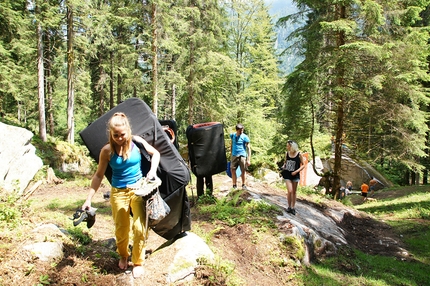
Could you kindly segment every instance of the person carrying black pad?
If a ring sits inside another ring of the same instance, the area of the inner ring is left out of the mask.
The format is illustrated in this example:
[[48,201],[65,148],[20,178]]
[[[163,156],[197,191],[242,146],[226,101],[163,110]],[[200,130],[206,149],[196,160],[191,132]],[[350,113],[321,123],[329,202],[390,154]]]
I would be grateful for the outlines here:
[[[98,167],[91,181],[91,187],[87,198],[82,207],[82,210],[91,209],[91,201],[101,184],[108,166],[112,168],[112,173],[110,201],[112,208],[112,213],[115,225],[115,231],[117,250],[120,256],[118,267],[123,270],[128,269],[129,245],[130,219],[130,210],[133,214],[133,222],[132,226],[133,234],[133,244],[131,261],[133,264],[133,275],[136,279],[144,274],[143,264],[145,257],[145,250],[148,233],[148,226],[146,225],[146,210],[141,196],[137,196],[128,186],[136,183],[141,180],[147,180],[157,178],[157,170],[160,160],[160,153],[152,146],[141,137],[132,135],[131,127],[127,116],[121,112],[115,112],[108,122],[108,132],[109,142],[101,149],[99,157]],[[152,156],[150,169],[147,174],[142,174],[141,165],[141,154],[139,149],[133,141],[142,144],[150,156]]]

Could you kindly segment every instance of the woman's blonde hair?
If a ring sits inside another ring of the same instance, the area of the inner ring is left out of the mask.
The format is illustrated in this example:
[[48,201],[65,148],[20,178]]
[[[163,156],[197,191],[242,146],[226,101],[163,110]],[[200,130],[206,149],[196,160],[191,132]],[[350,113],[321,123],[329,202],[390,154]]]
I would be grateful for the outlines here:
[[296,152],[300,151],[299,150],[298,144],[294,141],[293,140],[289,140],[288,139],[287,144],[290,144],[291,148],[291,151]]
[[110,154],[111,158],[114,155],[115,151],[115,143],[113,139],[113,129],[117,127],[125,127],[126,135],[126,137],[123,152],[123,159],[126,160],[130,157],[131,150],[130,146],[131,146],[130,142],[132,141],[132,134],[131,127],[129,121],[127,117],[124,113],[120,112],[116,112],[110,119],[108,122],[108,134],[110,149]]

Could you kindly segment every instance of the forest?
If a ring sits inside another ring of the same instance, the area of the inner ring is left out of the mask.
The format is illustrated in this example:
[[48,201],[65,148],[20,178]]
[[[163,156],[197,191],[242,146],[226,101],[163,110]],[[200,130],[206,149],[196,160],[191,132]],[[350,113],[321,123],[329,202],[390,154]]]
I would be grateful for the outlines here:
[[[323,157],[331,156],[331,138],[334,144],[334,187],[340,187],[341,156],[345,153],[370,163],[397,185],[428,184],[429,108],[429,1],[423,0],[323,0],[295,0],[296,12],[275,20],[269,13],[270,6],[262,0],[184,0],[176,1],[154,0],[0,0],[0,121],[30,129],[43,142],[65,141],[74,145],[83,145],[78,133],[90,123],[125,99],[135,97],[143,99],[159,119],[172,119],[177,122],[179,139],[185,141],[185,128],[191,124],[214,121],[223,123],[226,135],[234,131],[235,124],[241,122],[251,140],[253,162],[250,171],[263,167],[274,168],[282,160],[287,139],[295,139],[302,150]],[[295,27],[285,40],[289,45],[279,54],[276,30],[283,27]],[[303,60],[288,74],[281,72],[285,54]]]

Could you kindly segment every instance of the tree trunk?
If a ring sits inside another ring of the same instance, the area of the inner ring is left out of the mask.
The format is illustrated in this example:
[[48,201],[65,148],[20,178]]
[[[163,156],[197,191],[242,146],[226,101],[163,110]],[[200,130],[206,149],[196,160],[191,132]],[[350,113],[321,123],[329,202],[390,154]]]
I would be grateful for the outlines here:
[[[41,25],[39,21],[37,21],[37,51],[38,57],[37,55],[38,69],[38,96],[39,118],[39,135],[42,141],[45,142],[47,141],[46,127],[45,110],[45,100],[44,77],[44,69],[43,46],[43,34]],[[38,7],[36,7],[36,11],[40,11]]]
[[190,73],[188,79],[188,106],[189,110],[188,119],[188,123],[189,125],[193,124],[194,118],[194,91],[193,87],[194,75],[193,67],[194,61],[193,47],[191,43],[190,52]]
[[[56,135],[55,134],[55,124],[54,120],[53,103],[53,86],[50,80],[51,75],[52,71],[52,67],[51,63],[52,61],[51,54],[49,51],[45,51],[46,57],[46,64],[45,68],[46,88],[47,108],[48,122],[49,130],[49,134],[52,136]],[[51,45],[51,39],[49,33],[48,35],[47,33],[45,43],[46,41],[46,47],[50,47]]]
[[153,57],[152,62],[153,94],[153,112],[157,118],[158,110],[158,66],[157,62],[158,44],[157,39],[158,35],[157,24],[157,9],[156,4],[152,3],[152,31],[153,35],[152,46],[152,53]]
[[68,62],[67,75],[68,82],[67,87],[68,93],[67,116],[67,139],[70,144],[74,144],[74,83],[73,79],[74,75],[74,64],[73,43],[74,39],[73,24],[73,9],[72,4],[68,0],[67,7],[67,64]]
[[[133,97],[137,97],[137,90],[136,85],[133,85]],[[137,70],[138,70],[139,65],[137,60],[136,59],[134,67],[136,71]],[[136,39],[135,48],[136,52],[138,49],[139,41],[140,40]]]
[[122,98],[122,87],[121,89],[122,83],[122,78],[120,73],[118,71],[117,80],[117,104],[121,103],[123,101]]
[[[341,167],[343,138],[344,120],[345,113],[344,115],[344,93],[341,91],[336,91],[335,98],[336,98],[337,106],[336,116],[337,118],[336,132],[335,145],[335,158],[333,172],[333,191],[335,199],[339,199]],[[344,77],[345,71],[343,66],[339,63],[336,71],[337,81],[337,89],[343,90],[344,85]],[[337,47],[339,48],[345,44],[345,36],[343,31],[338,33],[337,42]],[[339,19],[346,19],[346,9],[343,5],[339,7]]]
[[405,171],[404,178],[404,184],[408,186],[410,185],[410,171],[406,170],[408,171]]
[[[115,102],[114,97],[115,99],[114,92],[114,75],[113,68],[114,70],[113,63],[113,58],[114,56],[112,50],[110,53],[110,69],[109,73],[110,79],[109,86],[110,90],[109,91],[110,105],[110,109],[111,109],[115,106]],[[117,100],[117,104],[119,103]]]
[[[188,123],[189,125],[193,124],[194,120],[194,90],[193,86],[194,78],[194,46],[192,41],[190,41],[189,56],[189,68],[190,70],[189,75],[187,80],[188,92],[188,107],[189,111],[188,116]],[[190,30],[189,35],[192,35],[193,31],[193,21],[191,21],[190,26]]]
[[176,120],[176,86],[174,83],[172,86],[172,90],[171,107],[171,118],[172,120]]

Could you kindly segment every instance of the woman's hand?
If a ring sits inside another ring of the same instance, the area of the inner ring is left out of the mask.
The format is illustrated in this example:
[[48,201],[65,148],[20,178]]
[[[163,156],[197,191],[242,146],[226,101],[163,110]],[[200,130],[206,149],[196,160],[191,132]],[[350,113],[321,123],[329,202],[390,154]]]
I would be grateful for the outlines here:
[[146,180],[149,180],[153,179],[157,177],[156,172],[150,171],[149,171],[146,176]]
[[91,209],[91,200],[89,200],[87,199],[82,206],[82,210],[85,210],[83,211]]

